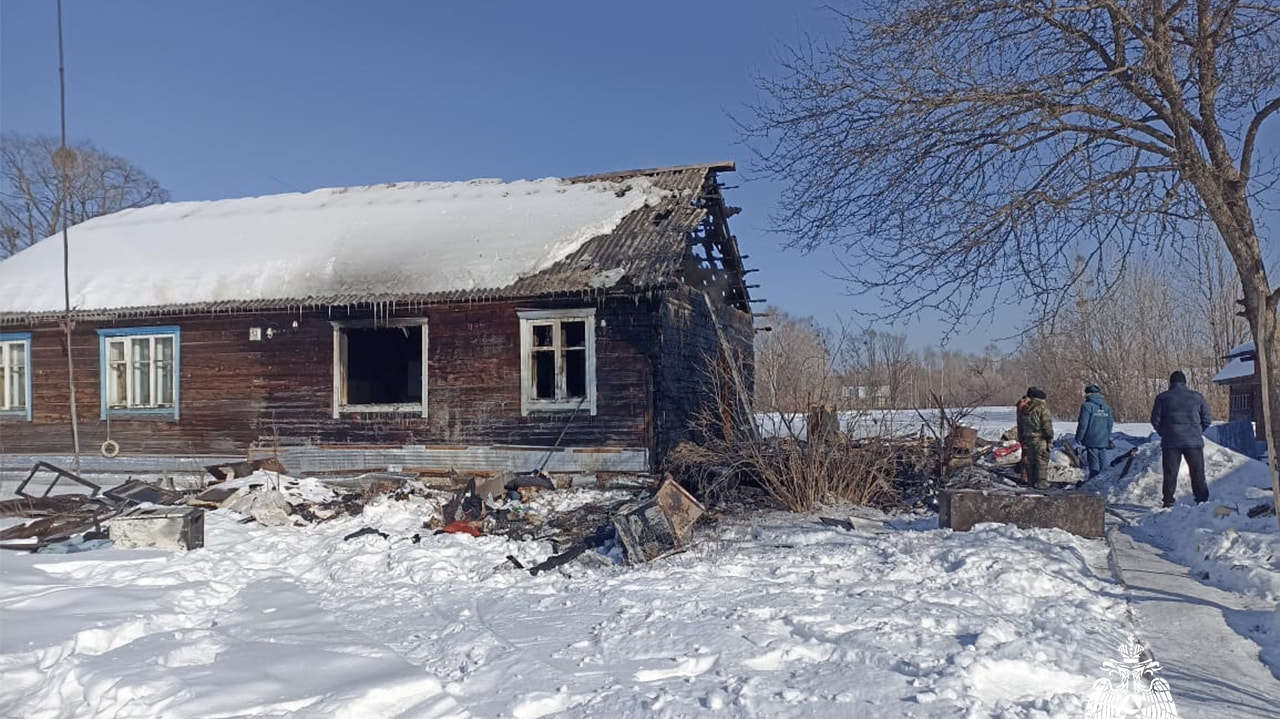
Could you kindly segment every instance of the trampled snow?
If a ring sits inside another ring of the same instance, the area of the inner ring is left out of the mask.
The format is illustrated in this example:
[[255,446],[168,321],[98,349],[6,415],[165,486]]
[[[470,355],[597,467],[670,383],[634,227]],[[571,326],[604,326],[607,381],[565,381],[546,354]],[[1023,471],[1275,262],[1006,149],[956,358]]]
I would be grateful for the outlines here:
[[[141,550],[104,550],[63,555],[0,554],[0,715],[18,717],[604,717],[1083,717],[1091,687],[1133,628],[1125,592],[1108,567],[1107,544],[1058,532],[982,524],[967,534],[936,529],[937,515],[859,513],[853,532],[824,525],[814,516],[774,512],[728,517],[700,530],[691,551],[632,568],[592,552],[558,571],[531,576],[506,558],[530,566],[555,552],[547,541],[431,534],[421,524],[438,512],[437,504],[417,497],[408,501],[378,500],[358,516],[302,527],[242,524],[237,513],[221,509],[207,515],[207,547],[183,554]],[[1133,529],[1210,583],[1275,604],[1280,548],[1274,517],[1247,518],[1246,511],[1266,497],[1266,467],[1209,442],[1207,452],[1212,503],[1192,505],[1184,475],[1176,508],[1159,511],[1159,450],[1146,425],[1118,427],[1137,443],[1137,457],[1124,479],[1110,466],[1096,486],[1133,519]],[[1258,615],[1247,632],[1273,667],[1280,663],[1280,627],[1272,610]],[[542,495],[534,510],[565,513],[612,493],[579,487]],[[998,435],[1008,417],[994,410],[981,434]],[[1214,673],[1211,653],[1200,667],[1166,666],[1166,671]],[[389,534],[342,539],[367,525]],[[1113,456],[1129,449],[1128,439],[1119,435]]]
[[[1278,534],[1275,515],[1248,517],[1249,509],[1273,500],[1267,465],[1206,440],[1205,454],[1206,474],[1210,479],[1210,502],[1196,506],[1190,499],[1189,469],[1184,461],[1181,465],[1179,483],[1181,501],[1169,510],[1142,514],[1134,535],[1166,550],[1170,558],[1200,573],[1205,581],[1226,590],[1248,594],[1273,602],[1280,600],[1280,538]],[[1112,504],[1122,507],[1156,507],[1161,500],[1162,470],[1160,444],[1150,443],[1139,446],[1130,475],[1121,481],[1114,470],[1104,475],[1100,487]]]
[[[183,554],[117,550],[64,555],[4,555],[0,598],[6,630],[0,644],[0,703],[11,716],[217,717],[222,716],[508,717],[693,716],[845,717],[956,716],[957,707],[1012,716],[1076,716],[1093,679],[1128,630],[1123,597],[1107,575],[1104,547],[1057,531],[988,526],[969,534],[935,530],[936,518],[889,518],[881,530],[848,532],[819,524],[814,517],[777,513],[724,523],[690,552],[637,568],[604,559],[535,577],[512,567],[507,554],[529,565],[552,553],[547,543],[429,533],[412,543],[429,506],[390,501],[367,508],[364,516],[303,528],[244,525],[226,509],[207,516],[208,547]],[[391,535],[341,539],[366,524]],[[563,507],[592,489],[557,492]]]
[[[643,177],[620,182],[575,183],[553,179],[507,182],[492,180],[446,183],[398,183],[205,202],[179,202],[128,210],[90,220],[69,230],[72,307],[86,310],[196,303],[282,299],[322,300],[351,294],[381,296],[500,288],[547,268],[576,251],[587,240],[612,231],[625,216],[667,194]],[[61,240],[53,237],[0,262],[0,313],[58,311],[64,307]]]

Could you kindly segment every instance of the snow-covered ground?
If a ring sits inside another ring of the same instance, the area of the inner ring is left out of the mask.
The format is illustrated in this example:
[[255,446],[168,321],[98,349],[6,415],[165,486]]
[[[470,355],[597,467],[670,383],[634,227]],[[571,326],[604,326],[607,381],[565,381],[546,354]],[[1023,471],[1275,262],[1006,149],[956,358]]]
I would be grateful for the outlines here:
[[[302,527],[245,524],[229,509],[207,514],[206,547],[183,554],[109,549],[73,554],[0,554],[0,714],[7,717],[544,717],[1082,717],[1092,683],[1132,629],[1123,588],[1108,569],[1107,544],[1054,531],[983,525],[969,534],[937,530],[935,515],[868,515],[852,532],[824,525],[814,516],[766,513],[725,516],[699,531],[691,551],[632,568],[599,554],[536,577],[514,567],[508,554],[528,567],[554,552],[546,541],[430,534],[421,524],[439,511],[435,503],[419,499],[378,500],[358,516]],[[1265,467],[1211,444],[1207,450],[1213,503],[1191,506],[1184,477],[1177,508],[1159,511],[1159,446],[1145,443],[1125,479],[1111,467],[1098,484],[1141,533],[1218,586],[1274,600],[1280,588],[1275,517],[1246,518],[1267,483]],[[536,512],[566,512],[604,496],[604,490],[580,488],[545,494]],[[1251,634],[1274,663],[1278,631],[1263,620]],[[342,539],[366,525],[390,535]],[[984,436],[1004,430],[999,415],[981,429]],[[1150,427],[1117,428],[1143,438]]]
[[[368,508],[365,515],[306,528],[243,525],[225,509],[209,514],[206,548],[178,555],[149,551],[101,551],[64,555],[4,555],[3,566],[0,704],[11,717],[218,717],[243,716],[427,717],[648,716],[956,716],[957,708],[1027,717],[1034,707],[1067,717],[1083,709],[1082,695],[1128,629],[1123,600],[1107,573],[1104,547],[1058,532],[992,527],[964,535],[935,530],[933,517],[895,519],[878,531],[846,531],[784,513],[723,522],[685,554],[633,569],[601,560],[534,577],[512,566],[508,553],[530,566],[552,552],[545,543],[425,533],[418,545],[411,541],[428,507],[391,501]],[[366,524],[392,535],[341,539]],[[561,503],[594,490],[568,490]]]
[[[838,413],[838,421],[843,431],[860,436],[902,436],[929,435],[931,431],[939,431],[944,424],[937,410],[868,409],[855,411],[842,411]],[[977,428],[981,437],[996,441],[1004,431],[1016,425],[1016,413],[1013,407],[992,406],[961,410],[948,410],[950,418],[960,416],[960,423]],[[768,436],[806,437],[806,415],[784,413],[757,413],[756,419],[762,433]]]

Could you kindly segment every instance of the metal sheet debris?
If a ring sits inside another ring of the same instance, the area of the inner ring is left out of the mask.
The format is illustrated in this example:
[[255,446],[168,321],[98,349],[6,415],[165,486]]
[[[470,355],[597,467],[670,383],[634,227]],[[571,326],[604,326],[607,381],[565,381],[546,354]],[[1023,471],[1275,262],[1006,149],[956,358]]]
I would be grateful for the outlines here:
[[154,504],[170,505],[182,503],[185,495],[181,492],[162,488],[154,484],[147,483],[136,479],[130,479],[124,483],[103,492],[103,496],[114,501],[135,504],[149,503]]
[[100,490],[99,485],[82,478],[76,474],[55,465],[42,461],[36,462],[28,475],[15,491],[21,497],[32,497],[37,496],[27,493],[27,487],[39,476],[43,479],[42,471],[54,475],[40,497],[48,497],[56,486],[64,479],[81,485],[91,490],[89,497],[96,497]]
[[241,478],[252,475],[255,471],[262,470],[283,474],[289,474],[282,463],[275,457],[268,457],[261,459],[205,466],[205,470],[217,480],[222,481]]

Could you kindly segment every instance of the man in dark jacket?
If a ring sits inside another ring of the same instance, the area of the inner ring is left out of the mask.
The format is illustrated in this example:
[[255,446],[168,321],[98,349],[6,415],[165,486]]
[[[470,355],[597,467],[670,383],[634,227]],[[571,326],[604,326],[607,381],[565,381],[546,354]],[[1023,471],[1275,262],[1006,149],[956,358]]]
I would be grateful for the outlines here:
[[1093,479],[1101,473],[1104,465],[1106,449],[1110,446],[1113,427],[1113,419],[1112,410],[1101,394],[1100,388],[1095,385],[1089,385],[1084,388],[1085,398],[1080,410],[1075,435],[1075,442],[1084,448],[1085,462],[1087,469],[1087,479]]
[[1047,394],[1037,387],[1029,387],[1025,397],[1018,402],[1017,423],[1019,441],[1022,446],[1023,463],[1028,479],[1036,489],[1049,489],[1048,470],[1050,454],[1050,448],[1054,435],[1051,414],[1047,406]]
[[1183,372],[1175,371],[1170,376],[1169,389],[1156,397],[1151,414],[1151,424],[1161,438],[1163,474],[1163,507],[1173,507],[1181,461],[1185,456],[1190,471],[1193,494],[1196,502],[1201,503],[1209,499],[1204,466],[1203,433],[1212,423],[1211,411],[1203,395],[1189,389]]

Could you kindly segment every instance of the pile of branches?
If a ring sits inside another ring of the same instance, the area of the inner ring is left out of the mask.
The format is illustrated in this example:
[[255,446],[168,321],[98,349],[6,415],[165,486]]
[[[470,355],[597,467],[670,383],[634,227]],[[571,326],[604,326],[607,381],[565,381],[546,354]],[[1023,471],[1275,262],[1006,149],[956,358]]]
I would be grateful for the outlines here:
[[680,443],[669,457],[669,470],[709,502],[746,483],[758,486],[792,512],[809,512],[827,504],[848,503],[859,505],[886,506],[897,503],[899,496],[896,486],[896,451],[889,443],[873,441],[853,441],[843,437],[830,442],[816,443],[786,438],[749,438],[731,442]]

